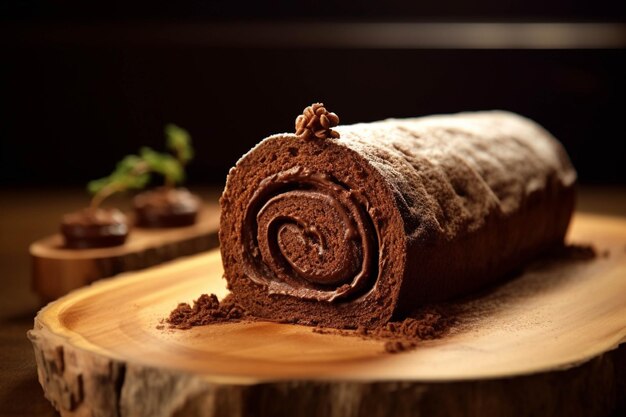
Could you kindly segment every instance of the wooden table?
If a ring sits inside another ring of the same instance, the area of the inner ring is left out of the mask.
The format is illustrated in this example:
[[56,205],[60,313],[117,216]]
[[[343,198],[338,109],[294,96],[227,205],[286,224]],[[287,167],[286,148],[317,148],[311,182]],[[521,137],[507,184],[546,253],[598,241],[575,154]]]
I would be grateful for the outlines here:
[[[0,355],[2,362],[0,369],[0,416],[53,416],[57,414],[45,398],[37,381],[33,351],[29,342],[26,338],[26,331],[32,327],[34,317],[40,305],[38,299],[30,290],[30,259],[28,253],[28,246],[31,241],[54,232],[59,218],[65,212],[81,206],[86,200],[84,193],[78,190],[51,191],[30,189],[31,190],[0,190],[0,279],[2,283],[0,294]],[[610,187],[583,187],[580,192],[579,211],[626,216],[626,188]],[[203,190],[207,201],[215,202],[219,193],[217,188]],[[126,204],[126,200],[119,200],[122,206]],[[216,208],[215,216],[219,215]]]
[[[59,221],[63,213],[79,208],[87,203],[88,197],[82,189],[52,190],[33,189],[7,190],[0,190],[0,359],[0,416],[54,416],[58,415],[49,402],[44,398],[42,390],[37,380],[35,362],[32,347],[26,336],[26,332],[33,327],[33,320],[41,305],[39,299],[31,290],[31,263],[28,251],[29,244],[33,241],[56,232]],[[207,202],[211,202],[214,216],[219,216],[217,204],[220,188],[214,187],[197,190]],[[128,207],[128,198],[120,197],[110,202],[123,208]]]

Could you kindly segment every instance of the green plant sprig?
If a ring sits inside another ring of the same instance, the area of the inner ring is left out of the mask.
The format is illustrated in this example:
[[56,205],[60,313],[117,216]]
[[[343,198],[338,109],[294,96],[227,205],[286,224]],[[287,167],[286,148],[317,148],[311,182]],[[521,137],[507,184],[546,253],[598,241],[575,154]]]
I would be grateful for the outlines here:
[[167,148],[173,152],[180,163],[184,166],[188,164],[194,157],[194,152],[191,143],[191,137],[187,130],[173,124],[169,124],[165,126],[164,132],[166,137],[166,142]]
[[158,173],[164,177],[164,185],[168,188],[172,188],[175,184],[180,183],[184,180],[184,171],[183,167],[176,158],[169,154],[159,153],[148,147],[143,147],[140,151],[140,155],[142,159],[146,164],[151,172]]
[[115,169],[109,176],[88,182],[87,190],[93,195],[90,206],[93,210],[98,208],[105,199],[116,193],[134,189],[142,189],[149,183],[152,173],[160,174],[164,179],[164,186],[169,189],[183,182],[185,178],[184,168],[193,158],[194,154],[189,133],[185,130],[173,124],[165,125],[166,147],[175,155],[167,153],[160,153],[148,147],[141,148],[139,155],[130,155],[125,157],[117,164]]
[[128,155],[117,164],[115,169],[109,176],[88,182],[87,190],[93,195],[90,206],[91,209],[97,209],[105,199],[116,193],[126,191],[132,189],[143,189],[150,180],[148,165],[139,156],[133,155]]

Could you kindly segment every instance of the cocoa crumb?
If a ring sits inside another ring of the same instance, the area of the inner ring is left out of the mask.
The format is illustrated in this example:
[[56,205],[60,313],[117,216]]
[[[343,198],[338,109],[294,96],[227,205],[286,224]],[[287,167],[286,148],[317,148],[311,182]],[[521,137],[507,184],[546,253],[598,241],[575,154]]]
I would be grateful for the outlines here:
[[[569,244],[557,247],[548,253],[548,256],[558,259],[575,260],[590,260],[595,259],[598,255],[596,248],[592,245],[588,244]],[[601,252],[601,256],[606,257],[608,256],[608,250]]]
[[311,330],[315,333],[322,334],[341,334],[348,333],[345,331],[341,331],[343,330],[329,328],[321,327],[317,326],[319,327],[315,327]]
[[385,342],[384,348],[386,352],[391,353],[398,353],[413,349],[417,347],[417,343],[413,341],[394,340]]
[[200,326],[219,322],[238,321],[246,315],[242,307],[235,302],[230,295],[226,297],[220,302],[215,294],[208,295],[203,293],[198,299],[194,301],[193,307],[186,303],[180,303],[170,314],[166,321],[169,325],[169,328],[184,329],[188,329],[195,326]]
[[367,328],[366,328],[363,326],[358,326],[356,329],[355,333],[358,335],[364,336],[367,335]]
[[356,336],[365,339],[379,340],[384,342],[384,350],[389,353],[397,353],[415,349],[421,341],[436,339],[441,337],[449,331],[453,325],[457,323],[457,319],[441,309],[436,309],[432,307],[426,307],[418,310],[405,319],[398,321],[393,321],[379,327],[369,328],[359,326],[354,330],[330,329],[329,328],[317,327],[313,329],[313,333],[324,334],[332,334],[346,336]]
[[397,322],[389,322],[386,326],[377,328],[369,332],[379,337],[392,338],[397,337],[412,340],[425,340],[434,339],[441,336],[447,329],[451,323],[451,319],[446,317],[435,309],[426,308],[418,311],[416,315]]
[[428,308],[423,308],[401,321],[393,321],[377,328],[365,330],[366,337],[385,341],[384,347],[386,352],[395,353],[415,349],[421,341],[439,338],[445,334],[456,321],[453,317],[448,316],[438,309]]

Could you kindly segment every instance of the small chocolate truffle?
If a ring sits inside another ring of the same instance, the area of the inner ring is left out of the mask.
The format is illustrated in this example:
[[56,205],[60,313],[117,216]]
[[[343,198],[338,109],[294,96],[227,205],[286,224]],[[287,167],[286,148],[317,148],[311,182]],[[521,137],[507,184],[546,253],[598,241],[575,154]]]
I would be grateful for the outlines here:
[[200,198],[190,192],[185,188],[167,188],[163,187],[157,189],[140,193],[133,200],[133,204],[136,216],[136,220],[135,224],[140,227],[151,228],[157,228],[180,227],[192,225],[196,222],[201,202]]
[[61,232],[65,240],[65,247],[73,249],[82,249],[117,246],[124,244],[129,232],[129,226],[127,217],[119,209],[88,208],[79,211],[67,214],[63,217],[61,225]]

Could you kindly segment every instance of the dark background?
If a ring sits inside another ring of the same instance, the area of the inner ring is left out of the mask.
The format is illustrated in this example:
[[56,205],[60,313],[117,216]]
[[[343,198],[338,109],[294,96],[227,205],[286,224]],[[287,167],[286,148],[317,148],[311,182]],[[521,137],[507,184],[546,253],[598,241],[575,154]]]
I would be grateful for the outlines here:
[[[269,134],[292,130],[294,117],[310,102],[322,101],[346,123],[481,109],[505,109],[521,113],[541,123],[565,144],[578,170],[582,184],[626,184],[626,113],[625,6],[623,1],[528,1],[511,3],[499,0],[430,2],[387,1],[299,2],[186,1],[90,2],[58,1],[4,1],[0,7],[0,187],[79,185],[108,173],[118,159],[144,145],[163,148],[163,125],[171,121],[191,131],[198,156],[190,168],[190,183],[222,185],[229,167],[253,145]],[[400,48],[368,44],[366,38],[354,46],[312,40],[299,44],[296,38],[317,25],[346,22],[591,22],[623,25],[617,44],[561,48],[509,47],[490,48],[455,46],[454,35],[444,49],[426,44]],[[284,35],[256,42],[268,28]]]

